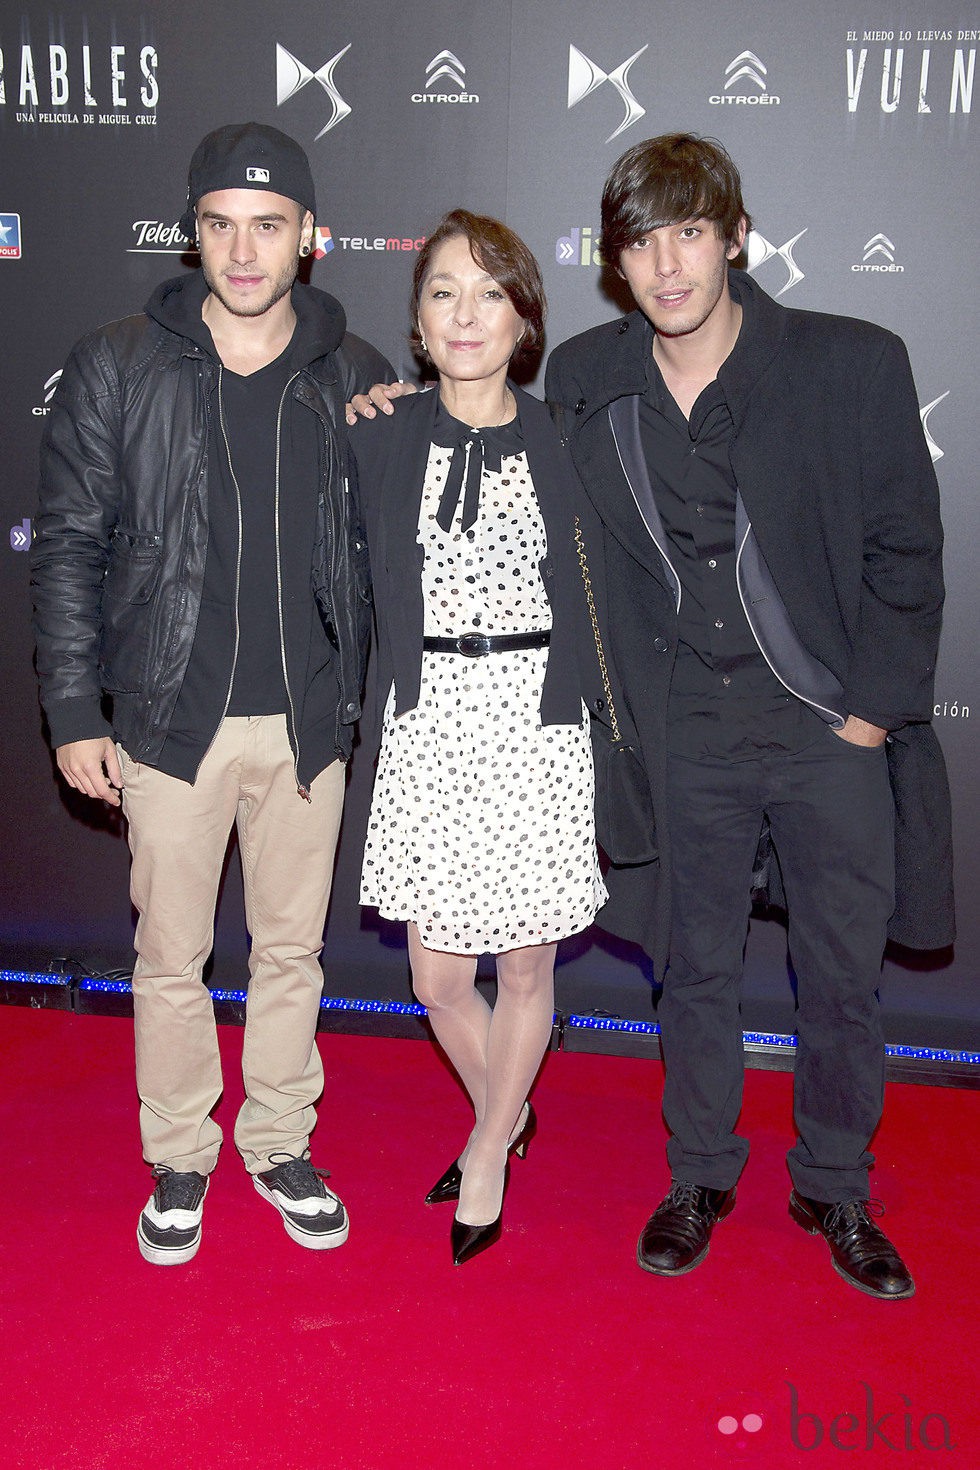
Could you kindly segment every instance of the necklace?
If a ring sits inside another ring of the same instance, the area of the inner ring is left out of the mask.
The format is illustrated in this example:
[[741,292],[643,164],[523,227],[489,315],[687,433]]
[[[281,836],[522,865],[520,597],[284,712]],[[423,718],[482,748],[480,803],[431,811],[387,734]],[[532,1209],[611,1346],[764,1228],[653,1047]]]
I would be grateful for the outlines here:
[[[479,424],[472,424],[467,420],[461,419],[457,421],[465,423],[474,433],[488,428],[492,429],[500,427],[514,417],[516,413],[516,402],[510,389],[506,387],[501,415],[495,423]],[[452,417],[457,417],[442,399],[443,406]]]

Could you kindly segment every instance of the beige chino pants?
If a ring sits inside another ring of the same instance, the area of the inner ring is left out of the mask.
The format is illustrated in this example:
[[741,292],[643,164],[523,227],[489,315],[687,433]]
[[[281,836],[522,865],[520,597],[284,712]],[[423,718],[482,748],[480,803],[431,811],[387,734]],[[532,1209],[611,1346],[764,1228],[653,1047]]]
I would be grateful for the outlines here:
[[131,897],[138,914],[133,981],[137,1079],[143,1152],[148,1163],[208,1174],[216,1163],[223,1133],[210,1115],[223,1090],[213,1004],[201,974],[212,947],[216,900],[231,827],[237,824],[251,952],[242,1065],[246,1097],[235,1124],[235,1141],[250,1174],[265,1170],[272,1155],[301,1156],[308,1144],[324,1076],[315,1038],[322,988],[320,953],[344,795],[345,766],[337,760],[315,779],[307,802],[298,793],[284,715],[224,719],[192,785],[119,754],[125,783],[123,801],[132,856]]

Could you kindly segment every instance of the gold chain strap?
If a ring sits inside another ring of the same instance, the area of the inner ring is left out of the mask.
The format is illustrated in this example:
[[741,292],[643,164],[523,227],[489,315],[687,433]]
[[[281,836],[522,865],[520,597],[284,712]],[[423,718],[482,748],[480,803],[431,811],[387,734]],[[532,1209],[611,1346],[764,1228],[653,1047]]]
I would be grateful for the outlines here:
[[593,593],[579,517],[575,515],[575,537],[577,549],[593,631],[600,670],[607,703],[614,742],[619,743],[621,739],[603,647]]

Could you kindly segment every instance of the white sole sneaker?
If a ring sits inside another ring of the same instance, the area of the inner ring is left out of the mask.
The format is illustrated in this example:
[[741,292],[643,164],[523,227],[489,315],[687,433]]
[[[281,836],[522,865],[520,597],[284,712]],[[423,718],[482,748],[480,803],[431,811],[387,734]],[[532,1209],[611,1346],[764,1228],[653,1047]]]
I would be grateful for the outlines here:
[[308,1249],[327,1250],[339,1247],[346,1242],[349,1232],[349,1217],[341,1201],[330,1190],[326,1191],[326,1199],[315,1197],[298,1201],[265,1184],[259,1176],[253,1175],[253,1183],[257,1192],[277,1209],[282,1219],[286,1232],[293,1241]]
[[137,1240],[140,1253],[148,1263],[160,1266],[180,1265],[189,1262],[196,1254],[201,1244],[202,1232],[203,1203],[210,1181],[207,1177],[200,1204],[194,1209],[174,1208],[162,1211],[157,1206],[155,1190],[140,1216],[137,1228]]

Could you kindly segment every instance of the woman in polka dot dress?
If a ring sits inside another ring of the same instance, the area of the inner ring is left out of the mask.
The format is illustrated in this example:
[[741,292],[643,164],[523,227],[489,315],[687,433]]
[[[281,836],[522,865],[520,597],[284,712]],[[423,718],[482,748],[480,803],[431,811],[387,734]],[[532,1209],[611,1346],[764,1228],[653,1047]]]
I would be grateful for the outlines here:
[[[574,544],[578,483],[544,405],[508,382],[507,371],[514,353],[541,350],[545,304],[538,265],[519,237],[495,220],[455,210],[442,221],[417,257],[412,304],[419,344],[439,372],[439,391],[403,399],[392,416],[359,423],[352,435],[368,535],[378,628],[377,669],[385,722],[362,871],[361,900],[390,918],[406,918],[414,989],[472,1101],[476,1122],[459,1157],[429,1193],[429,1201],[459,1200],[451,1232],[454,1259],[458,1265],[499,1238],[508,1152],[525,1149],[536,1124],[527,1095],[552,1032],[555,943],[587,927],[606,898],[594,841],[592,759],[577,662],[582,647],[594,651]],[[477,955],[496,955],[497,997],[492,1011],[475,987]]]

